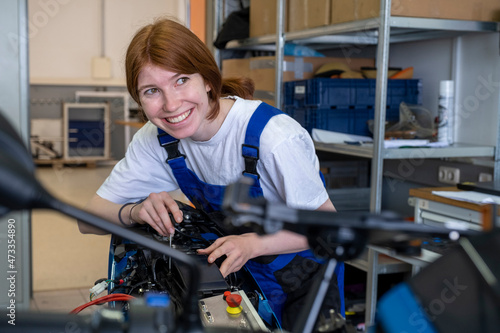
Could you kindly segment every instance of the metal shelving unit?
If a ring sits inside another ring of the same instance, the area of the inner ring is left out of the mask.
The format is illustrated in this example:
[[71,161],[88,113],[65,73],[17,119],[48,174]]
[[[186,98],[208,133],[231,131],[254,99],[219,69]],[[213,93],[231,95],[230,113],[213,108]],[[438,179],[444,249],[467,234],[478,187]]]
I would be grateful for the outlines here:
[[[388,20],[388,24],[390,28],[390,43],[395,43],[449,37],[457,36],[465,33],[476,32],[497,32],[499,28],[498,22],[486,22],[440,19],[391,16]],[[365,45],[378,45],[380,18],[375,18],[342,23],[300,31],[288,32],[284,33],[285,40],[308,45],[313,48],[330,48],[336,44],[345,43]],[[235,40],[228,43],[226,48],[239,49],[253,49],[261,47],[270,49],[264,45],[275,46],[276,39],[276,35],[267,35],[243,40]]]
[[[489,32],[500,32],[500,23],[426,18],[398,17],[390,15],[391,0],[381,0],[380,17],[293,32],[283,32],[283,20],[285,9],[285,0],[277,0],[277,12],[282,14],[278,16],[276,34],[228,42],[227,48],[240,49],[265,49],[276,48],[276,94],[275,101],[276,105],[282,105],[282,68],[284,53],[284,44],[291,41],[317,49],[334,48],[343,43],[366,45],[377,45],[376,68],[387,68],[389,61],[389,47],[391,43],[396,43],[457,36],[468,33]],[[370,201],[370,211],[375,212],[381,212],[382,174],[383,160],[408,158],[415,154],[415,149],[384,149],[383,140],[387,86],[387,71],[377,71],[376,87],[374,141],[373,145],[356,146],[337,144],[315,143],[318,150],[368,158],[372,158],[372,165]],[[496,148],[492,146],[483,146],[460,144],[456,144],[445,148],[428,148],[421,154],[427,158],[472,157],[495,157]],[[495,174],[499,173],[498,166],[495,162]],[[498,138],[496,147],[500,146]]]
[[[285,43],[291,41],[317,49],[333,49],[344,43],[377,46],[376,68],[388,69],[390,44],[396,43],[455,37],[470,33],[491,33],[500,31],[500,23],[441,19],[402,17],[391,16],[391,0],[380,0],[380,17],[343,23],[301,31],[284,32],[283,21],[285,10],[285,0],[277,0],[277,34],[228,42],[226,47],[234,49],[276,50],[276,68],[275,105],[282,105],[282,88],[283,84],[282,69]],[[357,146],[342,144],[328,144],[315,142],[316,150],[372,159],[370,195],[370,211],[377,213],[381,211],[383,160],[388,159],[400,159],[413,158],[417,153],[419,158],[490,157],[494,158],[495,179],[500,178],[500,133],[497,137],[495,146],[483,146],[463,144],[456,144],[443,148],[386,149],[383,144],[386,110],[387,78],[387,70],[377,71],[376,84],[374,139],[373,144]],[[380,272],[390,268],[375,255],[373,251],[368,250],[368,260],[356,259],[352,264],[357,267],[364,267],[367,273],[366,325],[373,323],[376,304],[376,286]]]

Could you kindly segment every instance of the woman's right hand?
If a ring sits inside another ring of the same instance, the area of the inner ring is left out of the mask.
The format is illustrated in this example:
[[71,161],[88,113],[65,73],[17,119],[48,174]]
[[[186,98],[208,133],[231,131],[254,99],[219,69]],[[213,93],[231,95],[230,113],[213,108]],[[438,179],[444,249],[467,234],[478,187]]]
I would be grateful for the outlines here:
[[141,203],[133,207],[130,216],[133,221],[142,224],[147,223],[161,235],[165,236],[170,235],[175,233],[173,222],[170,217],[169,212],[174,218],[176,223],[181,223],[183,220],[183,214],[175,200],[166,192],[162,192],[158,193],[152,193]]

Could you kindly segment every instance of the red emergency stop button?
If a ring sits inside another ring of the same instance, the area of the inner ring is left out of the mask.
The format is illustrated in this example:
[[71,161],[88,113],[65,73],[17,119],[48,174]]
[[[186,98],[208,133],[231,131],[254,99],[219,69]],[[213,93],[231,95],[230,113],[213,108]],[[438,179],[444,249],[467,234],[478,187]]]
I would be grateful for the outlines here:
[[240,295],[236,294],[231,294],[227,296],[226,297],[226,301],[229,307],[239,307],[241,303],[242,299],[242,298]]
[[242,296],[238,294],[230,294],[229,292],[225,292],[224,294],[226,302],[229,305],[226,309],[227,312],[232,315],[237,315],[241,313],[243,309],[240,305],[242,300]]

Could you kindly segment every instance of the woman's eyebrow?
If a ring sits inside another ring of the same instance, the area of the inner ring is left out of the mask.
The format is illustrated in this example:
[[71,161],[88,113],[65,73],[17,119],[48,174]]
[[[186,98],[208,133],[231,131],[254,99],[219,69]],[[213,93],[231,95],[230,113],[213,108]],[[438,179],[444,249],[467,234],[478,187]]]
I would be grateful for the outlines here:
[[[157,85],[153,84],[146,84],[142,86],[139,86],[137,90],[140,91],[147,88],[157,87]],[[176,73],[178,74],[175,74],[167,80],[170,81],[175,81],[180,77],[184,75],[180,73]]]
[[146,84],[148,85],[145,85],[138,87],[137,91],[141,91],[147,88],[155,87],[155,85],[150,84]]

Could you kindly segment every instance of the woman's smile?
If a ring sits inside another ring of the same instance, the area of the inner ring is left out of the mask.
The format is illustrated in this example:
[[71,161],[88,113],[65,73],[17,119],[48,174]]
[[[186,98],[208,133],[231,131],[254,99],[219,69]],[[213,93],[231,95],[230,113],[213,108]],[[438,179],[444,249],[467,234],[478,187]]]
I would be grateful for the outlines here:
[[165,119],[168,123],[173,124],[179,123],[187,118],[191,114],[192,110],[193,109],[191,109],[187,111],[178,116],[165,118]]

